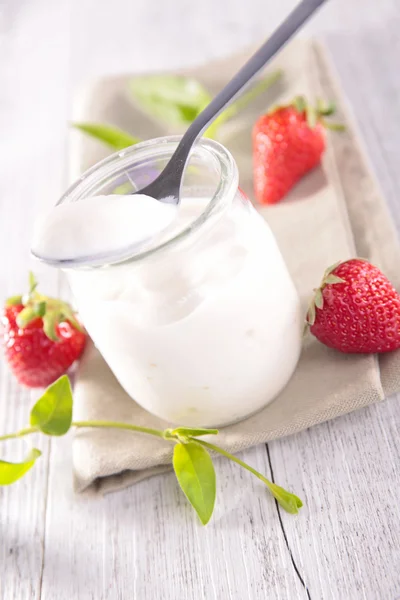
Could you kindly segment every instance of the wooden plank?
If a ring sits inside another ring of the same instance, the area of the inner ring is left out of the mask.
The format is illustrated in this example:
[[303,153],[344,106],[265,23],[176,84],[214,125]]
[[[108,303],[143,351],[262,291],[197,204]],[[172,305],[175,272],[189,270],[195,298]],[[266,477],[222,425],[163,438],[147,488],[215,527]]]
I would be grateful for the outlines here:
[[271,463],[284,474],[283,485],[292,484],[304,498],[306,506],[303,514],[295,520],[282,513],[282,523],[295,561],[313,599],[335,600],[343,598],[377,600],[395,599],[400,596],[400,574],[398,568],[400,557],[400,511],[398,503],[400,451],[398,444],[400,425],[400,396],[379,405],[375,405],[285,439],[270,443]]
[[[274,502],[260,482],[237,466],[222,460],[217,462],[218,494],[215,514],[207,527],[202,527],[181,492],[173,474],[152,478],[123,491],[100,498],[89,493],[73,496],[69,474],[70,455],[70,440],[58,440],[54,446],[50,471],[45,560],[42,600],[81,598],[133,598],[143,600],[174,600],[181,597],[187,600],[233,598],[273,598],[304,597],[302,585],[295,574],[277,516]],[[265,447],[260,447],[241,454],[244,459],[262,471],[265,467]]]
[[[46,506],[49,440],[42,440],[39,444],[30,439],[25,442],[19,441],[2,443],[1,457],[6,460],[17,460],[23,457],[34,443],[44,454],[43,459],[39,459],[33,470],[21,481],[9,488],[0,488],[0,598],[25,598],[34,599],[39,598],[44,546],[44,518]],[[0,430],[13,432],[26,424],[31,402],[31,393],[22,390],[10,380],[8,373],[2,367],[1,372],[0,403]]]

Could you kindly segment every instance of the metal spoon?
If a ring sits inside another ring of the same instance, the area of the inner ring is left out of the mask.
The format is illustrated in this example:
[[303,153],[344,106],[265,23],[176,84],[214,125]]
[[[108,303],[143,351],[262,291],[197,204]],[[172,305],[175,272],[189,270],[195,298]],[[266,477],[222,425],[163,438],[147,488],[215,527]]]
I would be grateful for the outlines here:
[[134,193],[145,194],[163,202],[179,204],[180,189],[185,168],[192,147],[198,138],[218,116],[243,90],[271,59],[289,40],[305,22],[326,0],[303,0],[260,48],[198,116],[193,122],[181,139],[178,146],[161,174],[149,185]]

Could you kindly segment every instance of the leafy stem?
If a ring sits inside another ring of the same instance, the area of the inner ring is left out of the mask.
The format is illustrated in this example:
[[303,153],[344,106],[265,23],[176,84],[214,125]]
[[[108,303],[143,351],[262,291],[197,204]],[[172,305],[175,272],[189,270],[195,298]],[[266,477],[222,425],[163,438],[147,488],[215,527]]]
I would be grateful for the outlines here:
[[161,430],[134,425],[121,422],[109,421],[75,421],[71,423],[73,427],[81,428],[85,427],[94,428],[112,428],[125,430],[139,432],[151,435],[165,439],[164,432]]
[[[71,427],[82,428],[111,428],[132,431],[139,432],[155,436],[161,438],[177,441],[177,438],[171,438],[165,431],[130,424],[122,422],[97,420],[95,421],[74,421],[71,423]],[[40,432],[40,428],[36,426],[32,427],[27,427],[17,432],[0,436],[0,441],[19,438],[31,434]]]
[[[218,446],[199,438],[205,435],[218,435],[218,429],[180,427],[161,430],[122,422],[103,420],[72,421],[73,395],[68,377],[64,375],[46,389],[33,407],[30,414],[30,426],[13,433],[0,436],[0,441],[18,438],[35,433],[42,433],[53,436],[61,436],[67,433],[71,427],[82,428],[108,428],[124,430],[151,435],[174,443],[172,464],[178,481],[184,493],[204,525],[210,520],[214,508],[216,493],[216,478],[214,466],[208,450],[219,453],[249,471],[265,484],[282,507],[290,513],[297,513],[302,504],[299,498],[270,481],[248,464]],[[19,479],[34,466],[36,460],[42,453],[34,447],[21,462],[16,463],[0,460],[0,485],[10,485]]]
[[283,488],[270,481],[263,475],[255,469],[237,457],[231,454],[220,447],[203,440],[196,439],[196,443],[200,444],[224,456],[242,467],[253,474],[267,486],[278,503],[288,512],[292,514],[297,514],[299,510],[303,505],[302,501],[295,495],[287,491]]
[[7,434],[0,436],[0,441],[7,441],[5,440],[20,438],[26,435],[36,433],[39,431],[38,427],[28,427],[24,428],[19,431],[14,433]]

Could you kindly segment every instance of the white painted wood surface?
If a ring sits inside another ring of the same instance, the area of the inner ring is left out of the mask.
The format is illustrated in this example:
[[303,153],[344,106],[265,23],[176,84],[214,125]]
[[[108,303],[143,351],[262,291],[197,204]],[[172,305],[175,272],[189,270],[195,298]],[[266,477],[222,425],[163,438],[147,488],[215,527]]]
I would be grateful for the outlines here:
[[[212,524],[201,529],[170,475],[156,478],[105,498],[73,494],[71,482],[70,439],[40,442],[44,455],[30,475],[13,487],[0,489],[0,598],[8,600],[43,599],[231,600],[254,599],[393,600],[400,597],[400,555],[399,457],[400,397],[368,409],[244,453],[244,458],[266,473],[297,492],[307,504],[298,518],[280,513],[255,479],[223,461],[218,462],[218,504]],[[73,91],[89,79],[104,74],[182,66],[221,56],[257,41],[295,4],[292,0],[271,3],[264,0],[203,0],[197,4],[186,0],[113,0],[112,4],[95,0],[0,0],[0,298],[16,292],[24,285],[32,220],[39,207],[52,204],[64,187],[68,115]],[[397,0],[332,0],[306,29],[326,38],[342,82],[352,104],[373,165],[400,232],[400,78],[398,64],[400,53],[400,9]],[[0,375],[0,432],[24,425],[32,397],[14,385],[3,366]],[[51,292],[58,288],[56,276],[42,267],[38,272],[44,287]]]

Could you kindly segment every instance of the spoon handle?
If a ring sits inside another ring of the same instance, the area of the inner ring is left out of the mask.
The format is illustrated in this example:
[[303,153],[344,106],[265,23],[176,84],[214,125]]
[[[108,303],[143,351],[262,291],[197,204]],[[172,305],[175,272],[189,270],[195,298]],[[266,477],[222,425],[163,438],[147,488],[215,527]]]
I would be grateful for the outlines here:
[[302,0],[298,6],[293,10],[285,20],[260,48],[197,117],[184,134],[170,162],[175,168],[175,176],[179,172],[183,172],[191,147],[195,141],[208,127],[224,109],[228,106],[263,68],[270,59],[281,49],[304,23],[326,0]]

